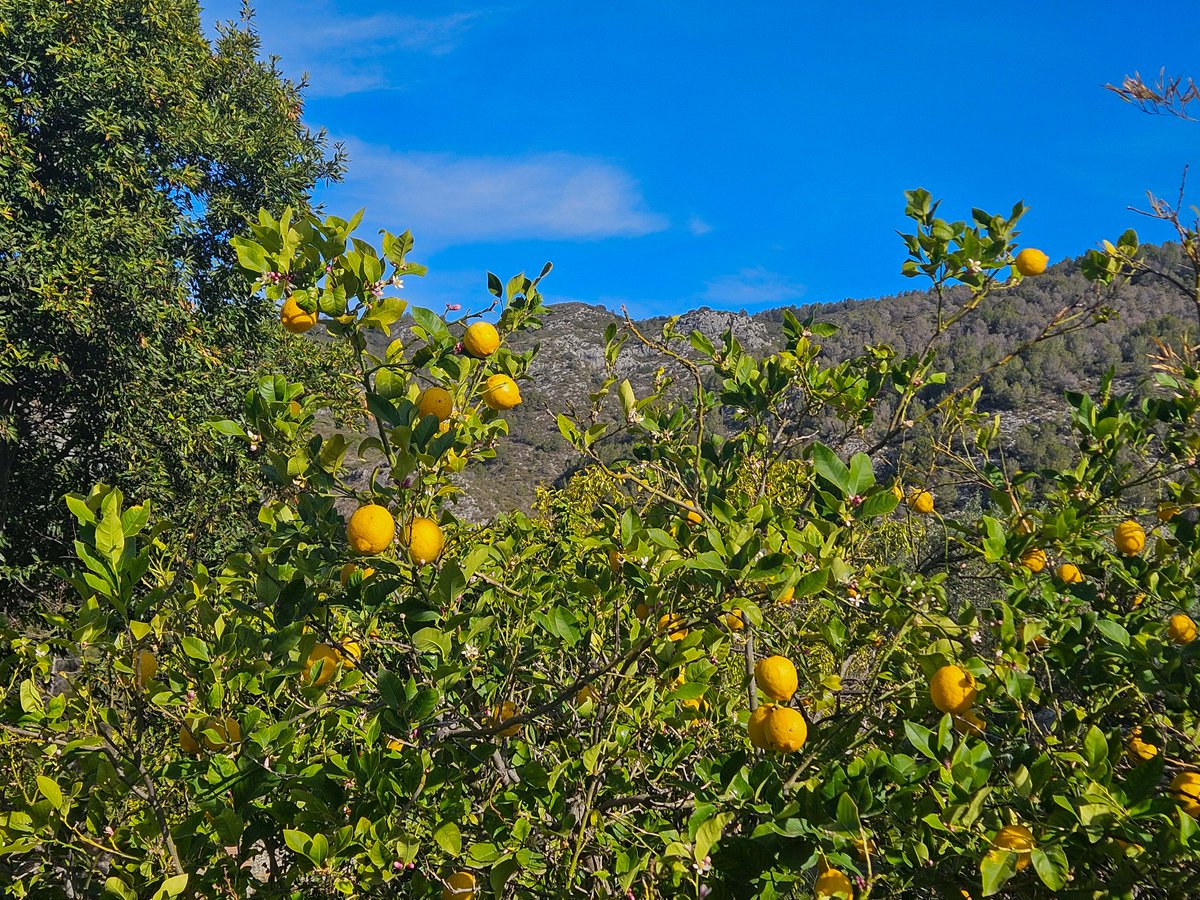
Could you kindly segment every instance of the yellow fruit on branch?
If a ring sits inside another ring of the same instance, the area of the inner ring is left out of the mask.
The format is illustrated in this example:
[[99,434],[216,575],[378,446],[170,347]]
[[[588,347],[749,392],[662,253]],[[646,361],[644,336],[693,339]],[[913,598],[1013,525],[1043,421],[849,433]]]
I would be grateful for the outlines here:
[[660,632],[665,632],[671,641],[680,641],[687,637],[689,631],[685,626],[685,622],[682,616],[678,615],[665,614],[658,620],[658,627]]
[[470,871],[459,871],[446,878],[442,893],[443,900],[469,900],[475,896],[476,890],[476,878]]
[[1182,771],[1175,776],[1170,783],[1169,790],[1170,794],[1179,802],[1184,813],[1195,819],[1200,819],[1200,772],[1194,771]]
[[1047,556],[1044,550],[1036,548],[1030,548],[1021,555],[1021,564],[1031,572],[1036,574],[1043,571],[1047,563]]
[[649,617],[651,611],[649,606],[644,602],[638,602],[635,607],[635,614],[638,619],[644,621]]
[[1083,575],[1077,566],[1071,563],[1063,563],[1058,568],[1056,573],[1059,579],[1067,584],[1074,584],[1081,583],[1085,580]]
[[795,586],[784,589],[777,597],[776,602],[782,605],[786,605],[790,604],[794,601],[795,593]]
[[[346,563],[341,569],[339,575],[339,581],[342,587],[346,586],[354,572],[358,570],[358,566],[353,563]],[[361,570],[361,580],[364,581],[373,575],[375,571],[373,567],[366,567]]]
[[623,557],[621,553],[615,550],[610,550],[607,555],[609,566],[613,573],[620,573],[622,569]]
[[739,631],[744,630],[745,626],[744,613],[739,609],[734,608],[725,617],[725,621],[728,628],[732,631]]
[[830,867],[823,870],[818,876],[814,884],[814,895],[817,900],[831,900],[835,898],[839,900],[850,900],[853,896],[853,885],[849,877],[840,870]]
[[487,322],[475,322],[466,329],[462,341],[464,351],[469,355],[478,359],[486,358],[498,349],[500,342],[500,336],[495,326]]
[[755,668],[755,680],[758,687],[765,695],[776,701],[785,702],[790,700],[798,688],[798,675],[796,667],[788,658],[778,655],[774,655],[757,661]]
[[1188,644],[1197,639],[1197,625],[1187,614],[1178,613],[1171,616],[1168,621],[1167,634],[1171,641],[1178,644]]
[[362,651],[359,643],[353,637],[347,637],[342,639],[336,649],[345,667],[351,669],[356,668],[362,657]]
[[285,330],[293,334],[307,332],[318,322],[318,315],[315,311],[310,313],[302,309],[294,297],[290,295],[282,305],[280,311],[280,321]]
[[1129,758],[1136,762],[1148,761],[1157,755],[1159,751],[1156,745],[1142,740],[1141,735],[1141,727],[1133,728],[1127,744],[1127,754]]
[[494,374],[487,379],[483,395],[484,402],[491,409],[495,411],[504,411],[509,410],[520,404],[522,400],[518,386],[512,378],[504,374]]
[[1140,553],[1146,544],[1146,533],[1140,524],[1132,520],[1128,520],[1121,523],[1114,529],[1113,538],[1118,550],[1125,555],[1136,555]]
[[318,686],[327,684],[334,676],[338,666],[342,661],[341,654],[333,647],[324,643],[316,643],[310,652],[303,667],[303,676],[304,680]]
[[1048,256],[1040,250],[1032,248],[1025,248],[1018,253],[1014,263],[1014,268],[1023,276],[1027,277],[1041,275],[1045,270],[1049,260]]
[[134,652],[132,666],[134,670],[134,683],[138,689],[144,689],[149,682],[155,678],[158,670],[158,663],[153,653],[145,649]]
[[[515,717],[518,713],[516,705],[511,701],[506,700],[491,709],[485,718],[485,722],[488,727],[495,729],[503,723]],[[510,737],[518,734],[522,725],[518,723],[495,731],[500,737]]]
[[982,735],[986,729],[986,723],[969,707],[964,712],[953,716],[953,730],[960,735],[978,737]]
[[431,519],[419,517],[413,519],[405,529],[404,539],[408,549],[410,558],[415,565],[424,566],[439,559],[444,549],[445,543],[444,535],[439,525]]
[[195,756],[199,754],[201,749],[200,744],[188,726],[185,724],[180,727],[179,738],[181,749],[188,755]]
[[241,743],[241,732],[240,725],[234,717],[225,717],[221,719],[212,716],[204,718],[200,726],[200,740],[208,750],[215,751],[223,749],[229,744]]
[[378,504],[367,504],[358,508],[351,517],[347,525],[347,538],[351,549],[358,553],[375,554],[382,552],[392,543],[395,535],[395,520],[387,508]]
[[686,520],[689,525],[696,526],[702,524],[703,519],[699,512],[695,510],[689,510],[686,515]]
[[1167,523],[1180,513],[1180,507],[1165,503],[1160,503],[1157,508],[1156,513],[1156,517],[1160,522]]
[[798,751],[804,744],[807,738],[807,725],[801,713],[793,708],[784,706],[773,706],[766,718],[763,727],[763,734],[768,747],[775,752],[790,753]]
[[753,746],[760,749],[769,749],[765,731],[766,720],[774,708],[771,704],[760,706],[751,713],[747,723],[747,733],[750,741]]
[[453,398],[449,391],[441,387],[431,386],[420,393],[416,404],[419,417],[434,416],[439,422],[443,423],[449,418],[453,411]]
[[904,497],[903,489],[899,483],[900,482],[896,482],[891,485],[890,491],[896,499],[898,501],[903,501]]
[[1015,868],[1019,871],[1029,865],[1032,851],[1037,846],[1032,833],[1025,825],[1007,825],[1000,829],[993,840],[993,846],[1000,850],[1016,853],[1017,857]]
[[910,494],[908,501],[911,508],[917,513],[923,515],[927,515],[933,512],[935,507],[934,497],[929,491],[923,490],[918,490]]
[[935,706],[944,713],[961,714],[971,707],[977,695],[976,683],[972,675],[956,665],[947,665],[938,669],[930,681],[929,686],[931,698]]
[[599,698],[597,693],[590,685],[586,685],[575,694],[574,701],[574,705],[581,706],[588,702],[597,703]]

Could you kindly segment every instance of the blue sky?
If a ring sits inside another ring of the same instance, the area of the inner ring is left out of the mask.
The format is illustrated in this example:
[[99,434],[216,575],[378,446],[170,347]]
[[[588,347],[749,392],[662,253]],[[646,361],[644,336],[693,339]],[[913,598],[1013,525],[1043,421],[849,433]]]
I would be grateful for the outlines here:
[[[898,3],[887,0],[831,3],[535,2],[480,4],[265,0],[256,5],[256,26],[287,74],[311,76],[304,119],[348,145],[349,177],[317,193],[329,212],[346,216],[366,206],[365,238],[381,227],[415,232],[415,259],[431,266],[426,280],[405,282],[408,299],[422,306],[484,305],[487,269],[505,278],[555,262],[543,290],[550,301],[580,300],[643,315],[679,312],[702,305],[754,311],[779,305],[878,296],[925,285],[901,277],[904,189],[922,186],[943,199],[942,215],[966,219],[972,206],[1005,213],[1017,199],[1030,204],[1021,241],[1044,249],[1054,261],[1074,256],[1132,226],[1147,240],[1166,240],[1166,230],[1126,209],[1145,206],[1146,190],[1175,198],[1184,165],[1200,162],[1200,123],[1145,115],[1101,88],[1136,70],[1200,75],[1200,3],[1144,9],[1121,2]],[[205,23],[239,16],[239,1],[205,2]]]

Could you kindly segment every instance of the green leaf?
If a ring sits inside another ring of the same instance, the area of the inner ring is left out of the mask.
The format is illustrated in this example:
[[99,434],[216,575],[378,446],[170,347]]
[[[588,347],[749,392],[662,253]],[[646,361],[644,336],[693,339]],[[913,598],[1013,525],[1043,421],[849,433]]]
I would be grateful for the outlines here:
[[63,805],[63,795],[57,783],[48,777],[41,775],[36,775],[36,781],[38,790],[51,804],[56,810],[61,810]]
[[452,822],[446,822],[439,826],[435,831],[433,835],[435,842],[450,856],[457,857],[462,853],[462,837],[458,826]]
[[95,538],[96,549],[116,566],[119,562],[124,550],[125,536],[120,513],[118,495],[114,492],[105,497],[102,507],[102,517],[96,527]]
[[1016,854],[1000,851],[990,851],[983,855],[980,865],[982,879],[981,892],[983,896],[992,896],[999,892],[1003,886],[1015,873],[1015,864]]
[[469,865],[482,867],[489,865],[495,861],[500,855],[500,850],[495,844],[486,842],[479,842],[471,845],[467,852],[467,860]]
[[904,727],[907,738],[914,748],[931,759],[940,759],[934,749],[934,734],[928,727],[905,720]]
[[187,885],[189,877],[187,873],[171,876],[165,880],[153,896],[153,900],[162,900],[162,898],[177,896],[183,892]]
[[847,793],[843,793],[838,801],[836,816],[839,827],[845,830],[860,831],[862,827],[858,808],[852,797]]
[[865,453],[857,453],[852,456],[849,472],[849,482],[846,488],[847,493],[852,496],[864,494],[875,484],[875,478],[873,472],[871,459]]
[[306,850],[312,839],[302,831],[290,829],[284,829],[285,845],[294,852],[302,855],[306,855]]
[[185,635],[180,638],[183,652],[191,658],[202,661],[210,661],[210,656],[206,643],[195,636],[189,635]]
[[842,497],[848,496],[851,477],[849,469],[836,454],[833,450],[822,444],[814,443],[812,450],[814,467],[818,475],[822,478],[831,486],[837,489]]
[[1031,854],[1031,861],[1039,877],[1048,888],[1055,891],[1060,890],[1067,883],[1069,875],[1069,865],[1065,852],[1061,846],[1051,846],[1046,848],[1038,847],[1034,848]]
[[1130,636],[1128,631],[1118,622],[1108,619],[1099,619],[1096,623],[1096,628],[1107,639],[1124,647],[1130,646]]
[[710,850],[722,836],[725,825],[732,819],[732,815],[728,813],[721,813],[705,821],[697,828],[693,854],[695,861],[700,862],[710,855]]
[[104,892],[122,900],[138,900],[137,893],[123,881],[119,878],[115,876],[109,876],[104,883]]
[[1108,751],[1107,741],[1103,732],[1093,724],[1085,737],[1083,746],[1085,758],[1091,770],[1095,770],[1107,759]]

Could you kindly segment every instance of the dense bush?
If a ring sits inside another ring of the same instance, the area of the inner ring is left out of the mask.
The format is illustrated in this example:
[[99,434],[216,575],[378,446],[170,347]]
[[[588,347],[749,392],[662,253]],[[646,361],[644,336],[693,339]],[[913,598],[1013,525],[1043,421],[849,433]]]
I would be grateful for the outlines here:
[[258,57],[258,38],[247,28],[226,28],[213,44],[204,37],[196,0],[77,0],[0,0],[0,610],[45,602],[52,587],[44,575],[70,551],[73,531],[62,505],[62,494],[98,480],[109,481],[172,510],[182,524],[194,523],[181,550],[218,560],[248,533],[245,507],[262,493],[253,468],[215,444],[205,423],[226,413],[263,374],[279,370],[314,382],[326,362],[320,345],[281,341],[271,303],[246,297],[233,266],[229,238],[260,207],[304,206],[316,180],[340,175],[341,159],[325,157],[325,139],[301,124],[301,88]]

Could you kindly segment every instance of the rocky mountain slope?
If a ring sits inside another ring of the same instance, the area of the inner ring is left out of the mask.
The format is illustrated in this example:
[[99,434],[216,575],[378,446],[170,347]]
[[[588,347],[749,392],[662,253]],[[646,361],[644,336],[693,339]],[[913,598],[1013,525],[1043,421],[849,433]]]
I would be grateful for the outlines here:
[[[1188,301],[1156,279],[1142,278],[1121,287],[1109,301],[1117,316],[1034,348],[986,378],[984,406],[1003,413],[1006,452],[1028,466],[1049,463],[1066,453],[1062,394],[1067,390],[1090,390],[1107,368],[1115,368],[1121,388],[1140,389],[1145,386],[1156,336],[1177,345],[1196,330],[1196,312]],[[519,338],[518,350],[537,344],[540,351],[521,390],[525,402],[508,416],[511,436],[498,446],[496,458],[464,475],[465,496],[456,509],[465,518],[482,521],[506,510],[529,505],[539,484],[553,485],[580,462],[558,432],[555,419],[557,412],[588,409],[588,396],[603,381],[603,334],[618,315],[602,307],[573,302],[552,305],[542,330]],[[949,375],[946,390],[1034,335],[1061,308],[1094,301],[1093,287],[1081,276],[1077,261],[1067,261],[991,299],[943,340],[943,366]],[[914,291],[880,299],[852,300],[790,308],[800,319],[810,315],[840,327],[838,332],[823,342],[825,355],[836,360],[858,352],[867,344],[889,343],[902,353],[920,350],[932,334],[936,303],[930,292]],[[745,348],[760,354],[782,347],[782,308],[751,314],[702,308],[682,315],[678,330],[686,334],[695,328],[714,339],[730,328]],[[643,389],[651,382],[659,360],[629,345],[619,373]],[[1162,266],[1179,265],[1178,248],[1150,249]],[[637,323],[648,334],[659,331],[662,318]],[[543,285],[552,304],[552,282]]]

